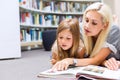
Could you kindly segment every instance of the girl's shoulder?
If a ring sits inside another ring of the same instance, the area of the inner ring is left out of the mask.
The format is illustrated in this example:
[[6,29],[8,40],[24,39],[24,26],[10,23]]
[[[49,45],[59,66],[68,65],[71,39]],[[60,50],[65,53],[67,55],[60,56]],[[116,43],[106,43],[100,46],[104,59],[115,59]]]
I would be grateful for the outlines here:
[[84,44],[82,40],[80,38],[80,41],[78,51],[79,52],[84,48]]
[[84,44],[81,38],[80,41],[79,47],[84,47]]
[[85,54],[85,49],[84,44],[82,40],[80,40],[80,42],[78,50],[78,56],[81,58],[83,58]]
[[55,42],[53,44],[51,49],[52,53],[57,53],[58,49],[57,48],[57,41],[55,39]]

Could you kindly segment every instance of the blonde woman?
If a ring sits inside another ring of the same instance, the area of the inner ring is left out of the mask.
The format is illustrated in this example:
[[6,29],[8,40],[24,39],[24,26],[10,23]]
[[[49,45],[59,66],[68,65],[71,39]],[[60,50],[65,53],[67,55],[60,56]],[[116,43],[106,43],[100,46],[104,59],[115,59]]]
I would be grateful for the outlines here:
[[97,2],[99,3],[95,3],[89,6],[86,10],[83,17],[83,36],[84,42],[86,49],[86,55],[91,58],[86,60],[87,61],[85,65],[90,64],[97,65],[101,65],[101,64],[109,68],[110,70],[110,67],[106,66],[106,63],[105,65],[104,60],[108,59],[112,57],[114,57],[119,60],[120,60],[120,30],[118,26],[114,25],[113,26],[112,19],[112,15],[110,9],[106,4],[101,3]]

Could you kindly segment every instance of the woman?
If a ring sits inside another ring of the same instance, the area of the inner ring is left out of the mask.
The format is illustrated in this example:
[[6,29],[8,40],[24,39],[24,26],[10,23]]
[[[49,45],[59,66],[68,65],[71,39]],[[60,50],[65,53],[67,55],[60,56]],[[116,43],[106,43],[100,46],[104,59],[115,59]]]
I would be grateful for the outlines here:
[[[115,59],[120,60],[120,30],[118,26],[114,25],[112,25],[112,15],[110,9],[105,4],[101,3],[94,3],[94,4],[88,7],[85,12],[86,15],[84,15],[83,22],[84,29],[83,30],[84,34],[83,35],[85,45],[87,52],[86,52],[88,56],[92,57],[96,57],[98,61],[98,63],[95,61],[93,61],[96,66],[96,64],[100,65],[101,64],[109,68],[110,70],[111,68],[107,66],[105,62],[102,62],[106,59],[108,59],[112,57],[117,58]],[[98,57],[95,56],[99,55],[98,56]],[[118,68],[117,65],[116,68]]]

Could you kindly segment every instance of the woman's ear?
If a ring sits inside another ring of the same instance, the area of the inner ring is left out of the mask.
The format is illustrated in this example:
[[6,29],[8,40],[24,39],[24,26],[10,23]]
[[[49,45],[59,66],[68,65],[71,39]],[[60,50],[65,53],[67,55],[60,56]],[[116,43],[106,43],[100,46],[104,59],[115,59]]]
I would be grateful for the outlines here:
[[105,22],[107,23],[104,23],[104,25],[103,29],[106,29],[108,26],[109,22]]

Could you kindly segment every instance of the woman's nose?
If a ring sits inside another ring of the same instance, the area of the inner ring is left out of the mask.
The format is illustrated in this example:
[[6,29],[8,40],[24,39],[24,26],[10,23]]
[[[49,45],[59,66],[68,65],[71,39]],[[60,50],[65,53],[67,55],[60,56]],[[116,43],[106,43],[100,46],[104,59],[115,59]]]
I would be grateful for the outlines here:
[[85,29],[89,29],[90,25],[90,23],[85,23]]

